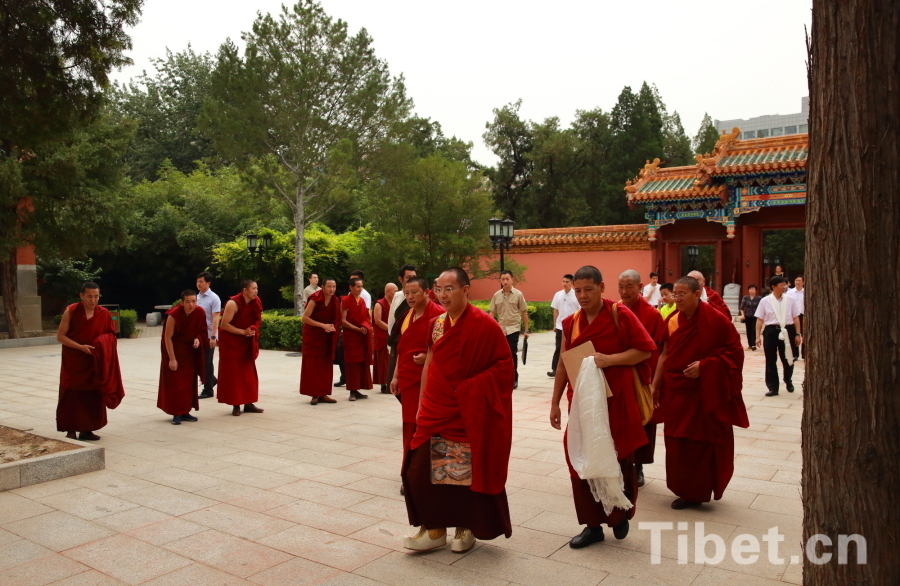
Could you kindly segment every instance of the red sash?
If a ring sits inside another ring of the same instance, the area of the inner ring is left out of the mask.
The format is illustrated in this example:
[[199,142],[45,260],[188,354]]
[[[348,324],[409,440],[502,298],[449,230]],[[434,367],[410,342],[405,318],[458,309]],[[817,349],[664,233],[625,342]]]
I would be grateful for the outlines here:
[[66,346],[62,346],[62,362],[60,378],[60,390],[61,396],[67,390],[100,390],[104,396],[104,402],[107,407],[113,409],[119,405],[125,393],[122,383],[117,353],[117,341],[115,335],[115,327],[109,312],[105,307],[97,306],[91,319],[87,319],[84,304],[79,302],[68,306],[70,317],[68,337],[79,344],[90,345],[95,348],[90,355]]
[[[680,311],[673,312],[666,321],[666,356],[660,406],[667,436],[720,443],[730,436],[730,426],[749,427],[749,421],[741,393],[744,353],[739,334],[730,321],[708,304],[700,303],[693,318],[688,320]],[[683,371],[690,363],[700,360],[700,377],[695,379],[684,376]]]
[[326,357],[330,360],[334,360],[341,323],[341,299],[334,294],[329,304],[325,305],[324,291],[320,290],[308,297],[307,304],[311,301],[316,302],[309,319],[326,324],[332,324],[335,328],[335,332],[327,332],[322,328],[311,326],[302,328],[302,354],[307,357]]
[[[618,329],[613,319],[611,310],[614,301],[603,299],[603,307],[595,319],[589,324],[585,313],[582,309],[563,320],[563,332],[567,348],[571,349],[589,341],[593,344],[595,351],[605,354],[617,354],[632,348],[652,353],[656,345],[633,312],[621,303],[617,303]],[[610,429],[619,459],[623,459],[648,442],[635,397],[634,377],[630,366],[610,366],[603,370],[613,395],[607,399],[609,411]],[[567,397],[571,405],[573,390],[569,383]]]
[[396,371],[401,394],[402,418],[404,422],[415,423],[418,409],[421,380],[424,365],[419,365],[414,362],[413,357],[418,354],[427,353],[431,340],[433,320],[444,312],[443,308],[433,302],[429,302],[422,316],[417,319],[413,319],[415,313],[410,310],[413,315],[410,319],[411,323],[400,337],[397,349],[397,362]]
[[361,296],[357,301],[351,293],[342,299],[343,308],[347,310],[346,320],[354,326],[366,328],[367,333],[363,334],[346,328],[342,331],[345,363],[358,363],[362,362],[368,365],[372,364],[373,359],[372,344],[372,327],[369,312]]
[[514,369],[506,338],[496,321],[480,309],[468,305],[453,325],[445,314],[434,319],[432,329],[432,356],[417,418],[417,430],[409,448],[414,449],[439,434],[453,441],[467,441],[471,443],[473,476],[471,491],[497,495],[504,490],[512,441],[512,400]]

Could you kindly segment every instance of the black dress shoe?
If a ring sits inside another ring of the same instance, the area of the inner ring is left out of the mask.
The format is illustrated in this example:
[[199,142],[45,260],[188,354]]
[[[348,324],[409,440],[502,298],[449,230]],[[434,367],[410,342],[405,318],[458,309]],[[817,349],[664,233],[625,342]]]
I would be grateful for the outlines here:
[[346,382],[342,379],[335,383],[334,383],[333,387],[341,387],[345,386]]
[[767,397],[777,396],[779,394],[778,391],[770,391],[765,394],[766,398]]
[[628,520],[626,519],[617,526],[613,527],[613,531],[614,535],[617,540],[622,540],[628,535],[630,526]]
[[369,395],[364,394],[359,391],[351,391],[352,394],[358,399],[367,399]]
[[582,548],[594,543],[601,542],[604,540],[604,535],[602,527],[592,528],[586,527],[580,534],[572,538],[569,543],[570,547],[575,549]]
[[787,390],[789,393],[793,393],[794,391],[795,390],[793,385],[789,385],[788,387],[787,385]]
[[636,467],[637,481],[637,485],[639,488],[644,486],[645,484],[645,477],[643,472],[642,467]]
[[555,369],[554,371],[548,371],[547,373],[548,377],[553,378],[555,378],[556,374],[556,373]]
[[215,396],[212,392],[203,391],[198,397],[199,399],[212,398]]
[[381,387],[380,392],[383,394],[390,394],[390,392],[387,385],[381,385]]
[[700,506],[701,503],[687,500],[688,499],[678,498],[671,503],[671,509],[680,510]]

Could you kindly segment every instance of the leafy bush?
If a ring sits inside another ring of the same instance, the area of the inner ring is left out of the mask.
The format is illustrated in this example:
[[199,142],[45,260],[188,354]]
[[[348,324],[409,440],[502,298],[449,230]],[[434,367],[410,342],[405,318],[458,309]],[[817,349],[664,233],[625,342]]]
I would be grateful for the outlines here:
[[57,327],[61,324],[62,314],[59,314],[54,316],[53,321],[54,325]]
[[300,348],[302,341],[302,319],[299,317],[279,315],[267,311],[263,314],[260,332],[259,344],[261,349],[272,349],[296,351]]
[[136,310],[120,310],[119,315],[120,327],[120,334],[122,338],[130,338],[133,333],[134,333],[138,317]]
[[294,315],[294,310],[291,308],[277,308],[273,309],[263,310],[263,315],[271,315],[293,317]]
[[[529,328],[531,332],[551,331],[554,329],[553,316],[553,310],[549,302],[527,302],[529,322]],[[471,302],[474,306],[488,313],[490,302],[486,300],[476,300]]]

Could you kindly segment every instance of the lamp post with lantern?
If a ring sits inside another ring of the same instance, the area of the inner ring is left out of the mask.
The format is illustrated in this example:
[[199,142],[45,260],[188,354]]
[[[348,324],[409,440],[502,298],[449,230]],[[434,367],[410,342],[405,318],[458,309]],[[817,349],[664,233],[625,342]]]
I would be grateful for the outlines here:
[[500,271],[505,270],[504,259],[504,250],[509,251],[514,234],[514,222],[507,218],[502,220],[494,217],[488,220],[489,226],[489,234],[493,250],[500,249]]

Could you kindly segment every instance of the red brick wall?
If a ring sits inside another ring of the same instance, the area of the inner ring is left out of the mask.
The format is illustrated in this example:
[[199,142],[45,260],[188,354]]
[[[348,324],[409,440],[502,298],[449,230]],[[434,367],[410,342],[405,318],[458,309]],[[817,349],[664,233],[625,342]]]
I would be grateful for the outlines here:
[[[571,251],[564,247],[553,247],[554,252],[545,252],[525,254],[512,253],[506,254],[504,258],[513,258],[520,264],[527,267],[525,274],[526,282],[514,285],[522,291],[527,301],[551,301],[554,294],[561,289],[562,276],[567,273],[573,273],[583,265],[595,265],[603,275],[606,288],[605,297],[617,299],[616,286],[618,275],[625,270],[632,269],[637,270],[643,278],[649,280],[647,276],[652,269],[652,252],[647,243],[629,243],[618,244],[619,250],[607,251]],[[488,299],[499,289],[499,281],[495,279],[480,279],[473,281],[469,296],[471,300]]]

